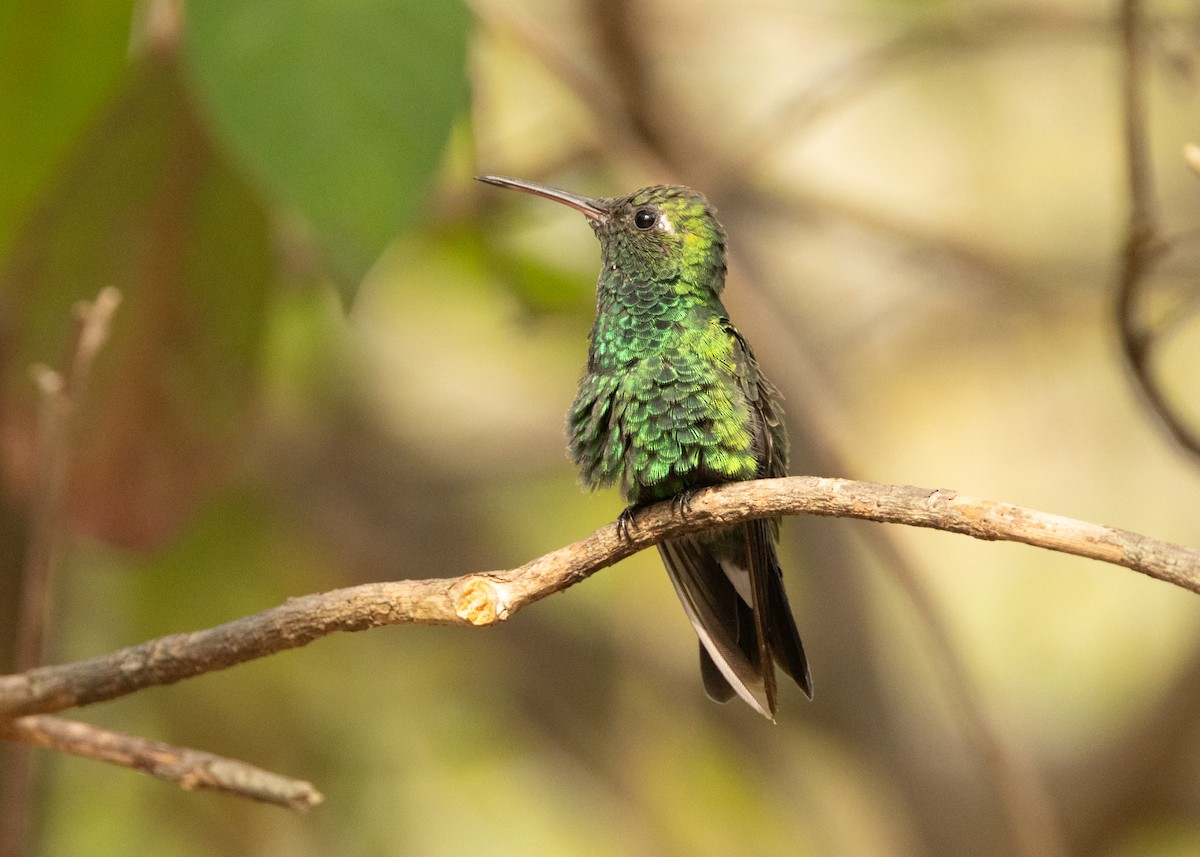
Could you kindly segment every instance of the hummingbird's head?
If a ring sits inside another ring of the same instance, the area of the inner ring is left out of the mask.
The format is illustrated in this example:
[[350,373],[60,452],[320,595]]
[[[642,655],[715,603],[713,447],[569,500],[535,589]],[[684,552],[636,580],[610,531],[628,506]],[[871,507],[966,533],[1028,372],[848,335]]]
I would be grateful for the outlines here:
[[478,176],[484,182],[541,196],[572,207],[584,214],[601,242],[604,266],[627,276],[665,281],[683,281],[695,288],[708,288],[718,295],[724,285],[725,265],[725,236],[714,209],[702,194],[684,186],[662,185],[644,188],[624,197],[595,199],[521,180],[495,176]]
[[633,275],[646,271],[652,278],[666,280],[683,279],[697,285],[706,285],[719,294],[724,282],[725,266],[725,236],[712,207],[702,194],[683,186],[660,185],[641,189],[626,197],[604,200],[607,216],[590,220],[602,244],[605,265]]

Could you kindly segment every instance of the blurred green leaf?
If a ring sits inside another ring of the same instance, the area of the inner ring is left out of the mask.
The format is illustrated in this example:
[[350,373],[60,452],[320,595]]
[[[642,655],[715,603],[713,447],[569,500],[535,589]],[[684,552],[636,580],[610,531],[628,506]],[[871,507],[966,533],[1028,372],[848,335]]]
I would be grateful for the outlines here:
[[273,274],[267,220],[250,189],[219,159],[189,109],[175,68],[169,63],[148,58],[129,75],[123,95],[83,143],[59,183],[47,190],[17,236],[13,252],[0,269],[0,287],[21,323],[6,340],[0,401],[0,429],[8,439],[9,471],[26,487],[34,475],[34,398],[27,367],[35,361],[58,365],[71,332],[73,302],[93,298],[106,285],[116,285],[125,296],[94,370],[84,411],[77,417],[80,430],[69,503],[75,525],[115,543],[144,548],[158,544],[180,526],[197,499],[237,455],[260,348],[266,288]]
[[584,316],[590,321],[595,309],[594,272],[566,269],[524,248],[495,240],[487,224],[480,220],[444,230],[439,236],[441,251],[461,262],[469,262],[474,275],[483,280],[495,280],[517,301],[525,315],[534,318],[559,315]]
[[458,0],[366,0],[350,4],[317,0],[208,0],[188,6],[186,54],[192,80],[216,133],[272,197],[309,220],[336,269],[354,285],[400,228],[415,220],[423,190],[437,165],[455,116],[465,103],[466,12]]
[[107,0],[79,3],[72,0],[10,0],[0,4],[0,163],[4,164],[4,179],[0,184],[0,256],[4,253],[31,199],[114,91],[125,68],[133,0]]

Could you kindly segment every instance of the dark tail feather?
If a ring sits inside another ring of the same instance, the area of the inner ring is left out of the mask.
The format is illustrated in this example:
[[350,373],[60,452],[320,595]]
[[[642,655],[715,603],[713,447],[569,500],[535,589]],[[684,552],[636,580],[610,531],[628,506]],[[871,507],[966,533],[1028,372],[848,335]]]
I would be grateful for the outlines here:
[[[729,596],[728,603],[734,607],[736,612],[731,621],[731,627],[735,627],[737,643],[746,661],[754,667],[758,675],[766,676],[770,671],[760,669],[764,659],[759,648],[754,616],[748,604],[739,596],[735,589]],[[726,679],[701,640],[699,647],[701,673],[706,693],[714,702],[725,703],[737,695],[737,691]],[[764,681],[762,695],[770,704],[769,709],[774,711],[774,688]]]
[[[742,525],[743,551],[723,562],[713,555],[710,541],[694,536],[662,543],[658,546],[670,577],[687,614],[700,639],[701,673],[707,695],[721,703],[737,695],[766,717],[773,719],[775,708],[775,664],[792,679],[810,699],[812,683],[801,639],[788,603],[769,522],[757,521]],[[729,575],[740,576],[739,569],[745,573],[749,587],[740,582],[741,594]]]
[[813,699],[812,679],[801,639],[784,590],[780,579],[770,600],[770,608],[771,617],[768,623],[769,642],[776,663],[787,676],[791,677],[809,699]]
[[705,691],[709,698],[718,703],[725,703],[738,694],[724,677],[702,642],[698,645],[699,650],[700,670]]
[[747,523],[747,541],[751,558],[751,567],[757,570],[751,579],[755,584],[755,600],[761,613],[767,643],[774,661],[786,675],[792,678],[809,699],[813,697],[811,676],[800,635],[784,588],[782,571],[779,565],[774,542],[770,534],[770,524],[764,520]]
[[735,693],[766,717],[773,719],[774,709],[763,680],[764,666],[760,661],[752,614],[717,560],[704,545],[690,537],[661,543],[659,550],[683,607],[699,638],[703,649],[701,668],[707,693],[719,701],[727,700]]
[[772,592],[770,560],[774,553],[772,541],[764,537],[765,530],[757,526],[758,522],[750,521],[742,525],[743,556],[740,563],[741,568],[746,570],[750,590],[751,616],[754,631],[753,638],[757,650],[756,661],[763,666],[761,673],[769,709],[773,714],[776,707],[777,689],[773,655],[770,644],[773,633],[771,626],[772,613],[770,606]]

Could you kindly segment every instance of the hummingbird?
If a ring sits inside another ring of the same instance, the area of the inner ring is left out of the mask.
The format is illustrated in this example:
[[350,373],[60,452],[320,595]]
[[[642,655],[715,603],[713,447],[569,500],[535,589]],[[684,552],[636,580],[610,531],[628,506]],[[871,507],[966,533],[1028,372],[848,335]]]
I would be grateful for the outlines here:
[[[603,261],[596,288],[597,314],[589,335],[588,363],[567,419],[569,452],[589,490],[619,484],[629,506],[618,521],[622,531],[633,523],[633,511],[670,498],[682,511],[696,490],[724,483],[787,475],[788,447],[780,394],[761,372],[749,344],[731,322],[721,300],[726,274],[726,239],[714,209],[702,194],[683,186],[657,185],[614,198],[593,198],[518,179],[485,174],[479,181],[553,200],[583,213],[600,242]],[[756,520],[703,531],[660,543],[657,548],[686,614],[698,637],[702,681],[709,698],[723,703],[737,696],[772,721],[776,711],[776,665],[811,699],[812,683],[802,643],[786,595],[776,549],[780,520]]]

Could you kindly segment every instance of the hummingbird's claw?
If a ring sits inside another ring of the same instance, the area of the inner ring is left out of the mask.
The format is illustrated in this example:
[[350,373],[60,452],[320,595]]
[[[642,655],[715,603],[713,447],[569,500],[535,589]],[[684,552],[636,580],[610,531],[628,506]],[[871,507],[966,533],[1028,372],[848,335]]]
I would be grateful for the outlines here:
[[691,511],[692,502],[696,494],[699,489],[693,488],[686,488],[671,498],[671,504],[673,513],[681,517],[686,518]]
[[620,539],[627,541],[631,540],[630,530],[637,529],[637,524],[635,518],[635,514],[639,507],[634,505],[630,505],[623,510],[619,515],[616,522],[618,535]]

